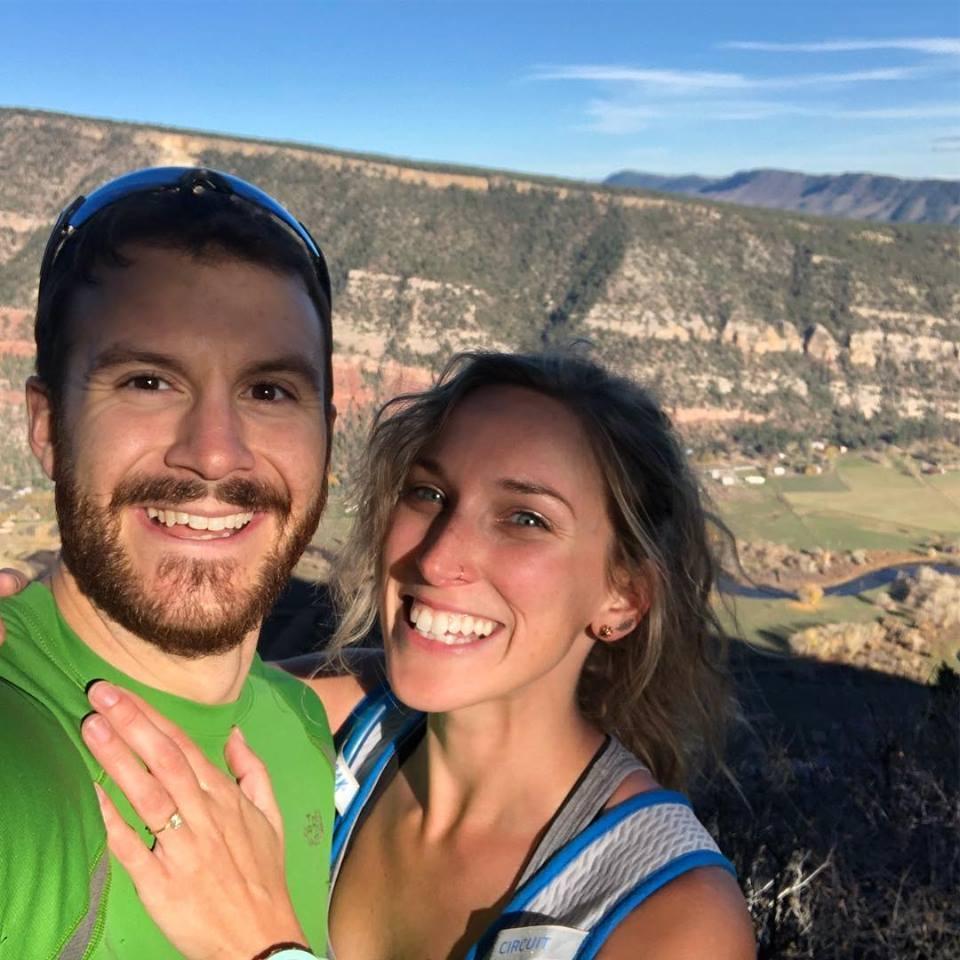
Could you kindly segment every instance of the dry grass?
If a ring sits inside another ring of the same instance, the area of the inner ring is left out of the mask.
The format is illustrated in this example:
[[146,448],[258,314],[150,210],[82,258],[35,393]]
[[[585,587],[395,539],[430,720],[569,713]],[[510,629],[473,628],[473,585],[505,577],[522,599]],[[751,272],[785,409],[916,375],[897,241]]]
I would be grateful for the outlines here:
[[717,781],[702,788],[697,805],[712,826],[722,847],[735,863],[756,924],[760,960],[811,958],[821,960],[954,960],[960,956],[960,808],[957,801],[960,760],[960,677],[944,668],[933,686],[915,689],[924,708],[912,716],[874,715],[825,736],[822,731],[792,731],[768,718],[741,732],[735,744],[732,767],[743,794]]

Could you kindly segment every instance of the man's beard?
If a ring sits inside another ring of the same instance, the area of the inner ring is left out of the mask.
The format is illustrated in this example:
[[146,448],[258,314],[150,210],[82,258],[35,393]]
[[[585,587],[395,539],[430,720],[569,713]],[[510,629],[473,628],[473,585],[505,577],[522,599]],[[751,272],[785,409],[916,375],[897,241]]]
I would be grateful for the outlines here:
[[[62,560],[83,593],[112,620],[165,652],[188,659],[223,653],[238,646],[250,631],[257,628],[271,608],[317,527],[326,497],[325,483],[303,518],[290,531],[291,499],[263,483],[237,478],[211,486],[197,479],[131,477],[117,485],[108,507],[101,507],[80,489],[71,460],[60,447],[55,458],[55,502],[60,531]],[[261,562],[259,573],[251,587],[241,588],[233,585],[246,571],[236,560],[194,560],[172,555],[161,558],[155,572],[155,585],[152,589],[138,572],[120,541],[120,517],[123,506],[151,504],[182,508],[208,496],[244,511],[273,513],[279,528],[278,544]],[[207,600],[202,607],[198,601],[203,593]]]

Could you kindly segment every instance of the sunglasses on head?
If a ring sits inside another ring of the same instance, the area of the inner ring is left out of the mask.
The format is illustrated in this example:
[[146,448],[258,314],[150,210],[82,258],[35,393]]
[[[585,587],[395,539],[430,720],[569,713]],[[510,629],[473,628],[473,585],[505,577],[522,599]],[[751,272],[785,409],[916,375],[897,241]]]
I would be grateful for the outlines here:
[[87,196],[80,195],[61,213],[47,242],[41,266],[40,279],[41,289],[58,256],[73,235],[95,215],[107,207],[136,193],[184,192],[198,194],[208,191],[235,196],[272,216],[297,237],[310,257],[328,304],[332,302],[330,277],[323,253],[304,225],[271,196],[248,182],[229,174],[203,168],[179,167],[158,167],[139,170],[121,176],[102,185]]

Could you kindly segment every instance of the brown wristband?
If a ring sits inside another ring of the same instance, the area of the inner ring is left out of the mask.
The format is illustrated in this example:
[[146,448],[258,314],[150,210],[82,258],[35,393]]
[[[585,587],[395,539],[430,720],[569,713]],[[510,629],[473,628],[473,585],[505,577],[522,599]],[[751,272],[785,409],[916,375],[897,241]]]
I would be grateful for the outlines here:
[[251,960],[265,960],[284,950],[301,950],[310,953],[312,948],[304,944],[296,942],[279,942],[268,947],[251,958]]

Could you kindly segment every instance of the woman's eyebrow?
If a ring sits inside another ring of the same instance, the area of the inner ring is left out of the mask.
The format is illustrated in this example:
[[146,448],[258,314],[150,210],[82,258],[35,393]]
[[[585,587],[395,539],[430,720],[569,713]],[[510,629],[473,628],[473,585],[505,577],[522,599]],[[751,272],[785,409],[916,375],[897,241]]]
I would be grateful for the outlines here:
[[428,457],[418,457],[411,466],[418,467],[428,472],[437,476],[443,476],[443,471],[438,462]]
[[[543,484],[526,479],[506,477],[498,480],[497,485],[507,491],[526,495],[543,496],[549,497],[559,502],[572,514],[576,517],[576,513],[570,502],[556,490]],[[438,477],[442,477],[444,473],[442,468],[438,462],[428,457],[419,457],[412,466],[418,467]]]
[[498,481],[499,486],[509,491],[529,495],[546,496],[558,501],[565,506],[570,513],[575,515],[575,511],[567,499],[555,490],[545,485],[526,480],[511,478],[503,478]]

